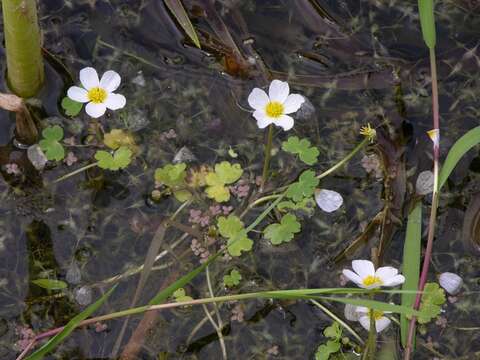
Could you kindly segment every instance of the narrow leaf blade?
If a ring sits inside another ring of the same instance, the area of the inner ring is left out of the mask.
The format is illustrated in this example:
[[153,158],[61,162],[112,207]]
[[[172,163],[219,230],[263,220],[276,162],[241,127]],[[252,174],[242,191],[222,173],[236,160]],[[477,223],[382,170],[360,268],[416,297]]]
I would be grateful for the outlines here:
[[88,307],[69,321],[62,331],[52,338],[39,349],[25,359],[28,360],[41,360],[44,356],[50,352],[66,338],[70,335],[73,330],[78,326],[80,322],[91,316],[108,298],[112,294],[115,289],[117,285],[115,285],[97,301]]
[[445,183],[453,170],[457,164],[464,155],[467,152],[476,145],[480,144],[480,126],[469,131],[460,138],[455,143],[450,150],[444,163],[441,169],[439,176],[439,192]]
[[435,47],[436,43],[435,19],[434,16],[434,4],[433,0],[418,0],[418,4],[420,16],[421,27],[424,41],[429,48],[432,49]]
[[[403,256],[403,274],[405,277],[405,282],[403,285],[402,290],[417,290],[419,280],[420,272],[421,244],[422,222],[422,205],[419,201],[409,215],[408,218],[405,242]],[[407,342],[408,328],[409,321],[403,313],[400,318],[401,336],[402,345],[405,347]],[[401,303],[403,306],[412,307],[416,296],[416,293],[403,293],[401,297]]]
[[189,18],[185,9],[180,0],[164,0],[165,4],[174,16],[185,32],[198,48],[201,48],[199,39],[195,30]]

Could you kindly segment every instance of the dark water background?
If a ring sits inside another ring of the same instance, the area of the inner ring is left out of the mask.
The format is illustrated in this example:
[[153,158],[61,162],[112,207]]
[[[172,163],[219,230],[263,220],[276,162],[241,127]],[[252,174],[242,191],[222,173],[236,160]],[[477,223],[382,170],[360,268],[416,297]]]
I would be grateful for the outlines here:
[[[369,121],[379,132],[378,146],[367,151],[382,154],[387,169],[384,181],[366,173],[360,162],[364,154],[357,155],[345,169],[322,181],[321,186],[342,193],[346,201],[341,211],[329,215],[318,210],[303,220],[301,233],[290,243],[275,248],[254,233],[254,251],[232,261],[216,263],[210,270],[215,294],[223,295],[222,276],[235,267],[243,273],[241,292],[269,289],[339,286],[339,274],[349,261],[332,261],[388,203],[393,213],[383,235],[378,231],[353,256],[364,259],[382,235],[387,241],[383,263],[400,267],[406,217],[413,196],[418,173],[431,167],[430,142],[425,133],[432,127],[428,55],[421,38],[415,1],[252,1],[248,0],[184,1],[202,41],[202,51],[189,44],[161,0],[68,1],[52,0],[39,2],[47,63],[47,81],[38,105],[44,125],[60,123],[79,143],[88,141],[88,116],[70,119],[63,116],[58,104],[82,67],[93,66],[101,73],[111,68],[122,75],[121,93],[127,97],[127,107],[101,120],[104,129],[127,128],[135,133],[142,152],[133,165],[119,173],[88,172],[48,188],[43,185],[78,166],[52,165],[40,175],[28,167],[24,152],[12,147],[13,121],[7,113],[0,112],[0,160],[4,180],[0,180],[0,358],[15,359],[16,327],[29,326],[37,333],[63,324],[84,308],[74,300],[79,287],[86,286],[96,300],[111,284],[110,278],[142,265],[153,234],[160,221],[179,206],[173,198],[155,204],[148,198],[153,188],[153,170],[170,162],[185,145],[197,159],[194,164],[212,164],[229,158],[228,151],[232,147],[249,178],[260,175],[263,158],[263,135],[248,112],[246,99],[253,86],[266,87],[268,77],[288,79],[292,89],[309,98],[291,133],[275,132],[276,148],[289,134],[308,138],[321,150],[316,172],[327,169],[345,156],[359,142],[358,129]],[[480,237],[475,221],[478,215],[480,158],[476,148],[463,159],[454,172],[441,200],[431,276],[444,271],[458,272],[465,280],[465,292],[444,308],[445,328],[433,323],[425,327],[419,337],[415,359],[473,359],[480,355],[478,304],[480,261],[476,246]],[[442,159],[457,137],[479,124],[480,6],[479,1],[440,1],[436,8],[442,142]],[[241,303],[246,321],[229,321],[235,303],[221,306],[227,352],[230,359],[313,359],[317,346],[325,341],[322,331],[332,320],[308,302],[257,301]],[[146,338],[139,359],[221,359],[218,337],[209,322],[194,330],[205,317],[202,307],[162,312]],[[157,291],[199,264],[190,250],[191,236],[181,240],[181,231],[169,230],[162,250],[168,250],[152,273],[139,303],[145,304]],[[123,321],[110,321],[107,330],[98,334],[92,328],[77,330],[49,359],[108,359]],[[82,279],[58,297],[29,283],[32,278],[49,277],[65,280],[68,271],[79,267]],[[126,277],[101,311],[105,313],[129,307],[138,279],[137,275]],[[273,184],[279,185],[299,172],[300,165],[281,152],[272,159]],[[186,291],[194,297],[208,296],[205,278],[201,275]],[[5,173],[4,164],[17,161],[27,177],[20,180]],[[72,152],[85,164],[95,151],[90,147],[73,147]],[[380,345],[400,340],[396,325],[380,336]],[[125,340],[129,338],[141,317],[130,320]],[[343,316],[342,306],[325,304],[339,316]],[[276,358],[265,354],[275,344],[280,352]],[[238,51],[226,40],[221,18]],[[164,134],[174,128],[177,137],[169,140]],[[356,324],[352,324],[364,338],[367,334]],[[188,224],[187,211],[178,220]],[[248,224],[261,209],[244,219]],[[234,198],[232,206],[242,205]]]

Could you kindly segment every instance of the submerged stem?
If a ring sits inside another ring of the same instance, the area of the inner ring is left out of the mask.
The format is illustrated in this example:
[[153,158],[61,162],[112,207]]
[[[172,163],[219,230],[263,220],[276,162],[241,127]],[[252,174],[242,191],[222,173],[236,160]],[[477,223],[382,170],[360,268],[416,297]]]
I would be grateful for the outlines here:
[[271,123],[268,128],[267,143],[265,147],[264,160],[262,175],[261,189],[263,189],[268,177],[269,168],[271,156],[271,152],[273,136],[273,126]]
[[61,177],[56,179],[53,183],[57,183],[61,181],[65,180],[77,174],[87,170],[98,165],[98,162],[96,162],[82,167],[74,171],[62,176]]

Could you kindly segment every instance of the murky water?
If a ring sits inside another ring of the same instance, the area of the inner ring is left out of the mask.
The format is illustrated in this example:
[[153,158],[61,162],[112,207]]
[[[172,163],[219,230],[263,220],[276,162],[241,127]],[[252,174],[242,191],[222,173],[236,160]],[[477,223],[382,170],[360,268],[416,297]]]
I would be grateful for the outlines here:
[[[0,112],[0,162],[3,179],[0,183],[0,358],[13,360],[18,354],[18,327],[30,327],[37,333],[62,325],[86,306],[78,304],[79,292],[87,303],[89,290],[94,300],[113,284],[113,277],[142,265],[157,225],[180,206],[172,197],[155,204],[150,198],[154,169],[171,162],[184,146],[194,155],[193,166],[232,159],[227,151],[233,149],[245,171],[245,181],[255,190],[255,177],[261,175],[264,136],[249,113],[246,98],[254,86],[266,86],[269,78],[288,79],[292,88],[309,98],[290,134],[309,138],[320,150],[318,173],[339,161],[359,142],[358,129],[369,121],[379,133],[378,144],[367,151],[381,155],[386,169],[383,179],[367,173],[360,163],[365,153],[356,156],[346,168],[322,181],[321,186],[341,192],[346,200],[341,211],[329,214],[316,210],[312,216],[303,215],[302,232],[290,243],[274,247],[254,233],[254,251],[237,259],[216,262],[209,270],[215,295],[225,294],[221,278],[234,267],[241,270],[243,278],[239,291],[292,288],[340,286],[340,273],[347,260],[334,261],[387,204],[392,211],[387,225],[376,230],[349,258],[368,258],[372,246],[384,243],[383,263],[400,267],[407,210],[412,202],[417,174],[431,168],[430,141],[425,133],[431,128],[428,54],[422,42],[415,1],[234,1],[184,1],[202,41],[202,51],[189,44],[161,0],[62,1],[48,0],[40,4],[48,71],[38,111],[44,125],[62,124],[68,136],[75,136],[76,144],[69,148],[78,159],[78,164],[50,166],[40,175],[29,164],[25,153],[12,146],[13,121],[7,113]],[[415,359],[474,359],[480,354],[478,309],[479,274],[478,230],[479,154],[476,148],[463,159],[455,170],[441,200],[431,277],[442,271],[458,272],[465,280],[465,291],[445,307],[443,321],[426,326],[419,337]],[[308,302],[255,301],[221,305],[226,351],[230,359],[313,359],[317,346],[325,341],[322,331],[332,320]],[[480,5],[479,1],[443,1],[437,5],[438,58],[443,157],[455,139],[478,124]],[[141,154],[127,170],[114,173],[91,170],[52,186],[47,183],[89,161],[95,149],[89,136],[89,120],[85,114],[73,119],[63,117],[58,104],[82,67],[93,66],[101,72],[112,68],[123,76],[121,91],[127,98],[127,107],[100,120],[103,129],[126,128],[134,132]],[[201,307],[158,313],[137,355],[139,359],[220,359],[222,355],[219,339]],[[138,303],[144,304],[159,290],[200,263],[190,248],[192,238],[171,227],[161,247],[168,252],[157,262]],[[105,322],[106,329],[78,329],[49,359],[109,359],[123,321]],[[118,289],[101,310],[104,314],[129,307],[138,281],[138,275],[125,276]],[[298,175],[302,167],[281,151],[272,159],[272,185],[279,186]],[[69,282],[68,290],[48,292],[29,282],[34,279],[50,277]],[[209,296],[204,275],[185,288],[192,297]],[[131,318],[122,344],[127,344],[142,316]],[[380,345],[399,338],[394,325],[380,337]],[[17,162],[24,176],[8,175],[4,165]],[[277,149],[288,134],[277,131],[274,145]],[[342,318],[343,306],[324,304]],[[243,209],[246,200],[234,198],[230,205]],[[178,222],[188,226],[188,210],[179,215]],[[244,220],[248,224],[261,210],[250,212]],[[245,321],[231,318],[241,312]],[[362,328],[353,324],[360,334],[367,337]],[[193,209],[209,208],[200,203]]]

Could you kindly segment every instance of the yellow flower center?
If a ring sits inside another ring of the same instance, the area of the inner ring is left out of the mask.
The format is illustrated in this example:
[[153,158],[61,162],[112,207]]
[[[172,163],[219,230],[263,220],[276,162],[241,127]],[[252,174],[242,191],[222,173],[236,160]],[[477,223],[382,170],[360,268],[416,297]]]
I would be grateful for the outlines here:
[[273,101],[274,102],[269,102],[266,107],[265,110],[266,113],[269,117],[276,118],[280,117],[284,112],[284,108],[283,104],[279,102]]
[[102,103],[106,100],[107,96],[107,92],[103,89],[99,87],[94,87],[89,90],[87,96],[90,101],[96,104]]
[[369,315],[370,316],[374,315],[373,316],[374,320],[377,321],[381,319],[384,315],[384,312],[379,310],[370,310]]
[[378,277],[370,275],[369,275],[362,280],[363,285],[367,286],[368,287],[374,285],[381,285],[383,284],[382,280]]

